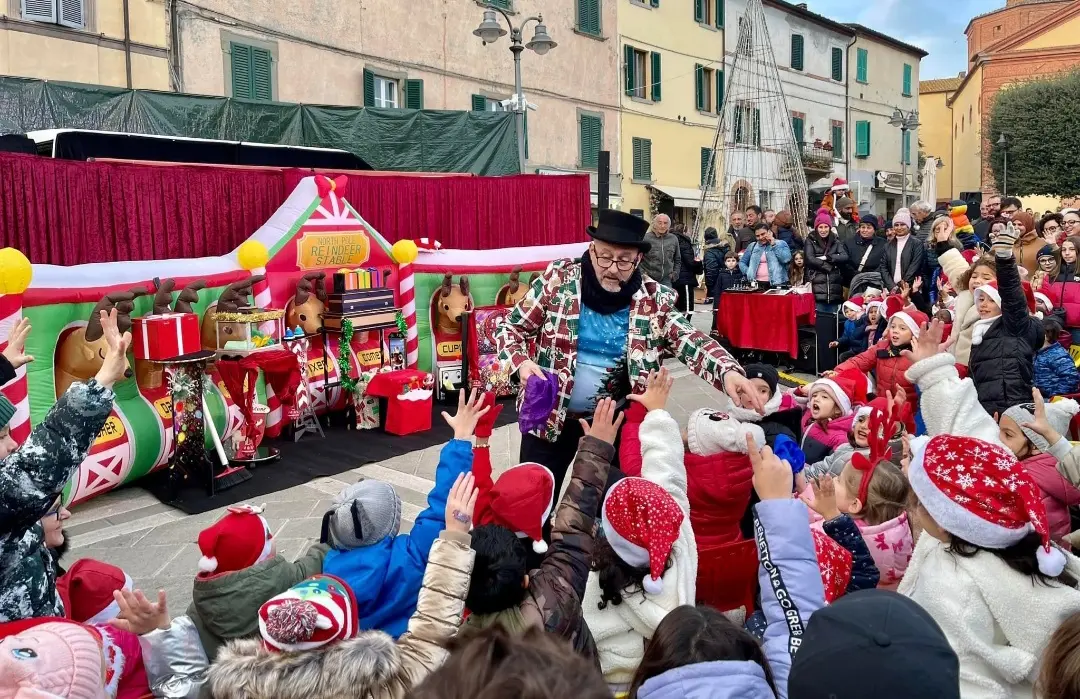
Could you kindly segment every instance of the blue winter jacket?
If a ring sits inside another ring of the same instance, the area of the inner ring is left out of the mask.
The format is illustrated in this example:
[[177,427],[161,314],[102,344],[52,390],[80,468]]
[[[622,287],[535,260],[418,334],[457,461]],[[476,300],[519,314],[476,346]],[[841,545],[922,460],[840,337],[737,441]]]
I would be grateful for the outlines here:
[[[824,593],[811,533],[808,524],[809,513],[806,505],[797,499],[764,500],[755,505],[755,528],[759,557],[759,577],[762,604],[767,622],[763,645],[774,679],[779,699],[788,697],[788,679],[792,662],[813,612],[824,606]],[[774,695],[766,682],[760,666],[748,661],[718,661],[679,667],[647,680],[639,691],[639,699],[674,699],[684,697],[691,699],[772,699]]]
[[1080,373],[1068,351],[1058,343],[1054,343],[1038,351],[1034,360],[1034,384],[1046,398],[1076,393],[1080,382]]
[[762,253],[766,255],[770,284],[775,285],[786,284],[788,280],[788,268],[792,255],[787,243],[781,240],[775,240],[772,246],[763,246],[755,241],[744,251],[739,264],[741,270],[748,280],[757,280],[757,272]]
[[833,519],[823,522],[823,530],[832,539],[849,551],[853,557],[851,577],[846,590],[846,595],[860,590],[876,588],[880,580],[880,572],[860,531],[852,518],[848,515],[843,514]]
[[406,632],[408,621],[415,611],[431,546],[445,526],[445,510],[449,492],[459,474],[470,472],[472,465],[472,446],[468,441],[452,440],[443,447],[435,476],[435,484],[428,496],[428,507],[417,516],[410,533],[386,538],[373,545],[350,550],[331,550],[326,554],[322,572],[338,576],[350,585],[357,599],[360,628],[366,630],[378,629],[395,638]]
[[838,338],[838,349],[841,351],[850,351],[857,354],[866,351],[869,345],[869,339],[866,330],[868,321],[865,315],[855,320],[845,320],[843,332],[840,338]]

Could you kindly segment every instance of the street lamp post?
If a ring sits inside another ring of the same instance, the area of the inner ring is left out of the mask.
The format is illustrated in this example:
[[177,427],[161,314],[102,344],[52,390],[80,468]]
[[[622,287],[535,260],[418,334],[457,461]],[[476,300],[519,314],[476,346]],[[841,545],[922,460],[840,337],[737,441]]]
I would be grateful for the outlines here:
[[888,124],[901,128],[902,133],[901,148],[902,178],[902,207],[907,208],[907,182],[908,154],[909,148],[905,148],[905,144],[909,145],[906,134],[920,127],[918,110],[906,112],[896,107]]
[[1007,186],[1008,142],[1007,134],[1002,133],[997,141],[997,145],[1002,146],[1004,159],[1003,166],[1003,194],[1006,198],[1008,195]]
[[[499,8],[484,9],[483,21],[473,33],[477,37],[481,38],[485,45],[494,42],[508,33],[498,21],[498,13],[503,15],[510,30],[511,45],[510,49],[513,54],[515,66],[515,93],[512,103],[513,109],[516,113],[516,126],[520,168],[524,172],[526,159],[525,150],[525,139],[524,118],[527,105],[523,92],[521,73],[521,54],[527,48],[533,50],[539,55],[544,55],[558,44],[549,36],[541,15],[526,18],[516,28],[508,14]],[[533,38],[527,44],[522,43],[523,31],[530,21],[537,22]]]

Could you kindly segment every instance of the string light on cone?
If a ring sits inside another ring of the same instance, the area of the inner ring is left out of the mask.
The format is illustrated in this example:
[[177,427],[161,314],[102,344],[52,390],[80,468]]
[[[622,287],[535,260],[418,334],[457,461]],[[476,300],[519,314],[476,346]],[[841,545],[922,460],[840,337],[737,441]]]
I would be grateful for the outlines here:
[[398,263],[399,285],[399,294],[402,311],[406,327],[405,339],[406,351],[406,368],[415,368],[418,360],[418,337],[414,274],[412,264],[418,256],[417,244],[410,240],[400,240],[393,244],[391,251],[394,261]]
[[[23,294],[30,285],[32,278],[32,265],[23,253],[13,248],[2,248],[0,252],[0,351],[6,348],[13,328],[22,319]],[[16,369],[16,378],[1,388],[2,392],[15,407],[16,412],[9,424],[12,438],[20,445],[29,436],[31,428],[28,395],[28,385],[25,366]]]

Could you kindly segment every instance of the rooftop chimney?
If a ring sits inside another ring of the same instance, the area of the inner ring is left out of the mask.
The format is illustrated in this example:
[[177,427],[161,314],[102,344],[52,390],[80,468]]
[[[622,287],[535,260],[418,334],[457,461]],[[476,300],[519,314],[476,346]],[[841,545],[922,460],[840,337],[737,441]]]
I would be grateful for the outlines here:
[[958,76],[960,79],[964,79],[966,77],[967,73],[966,71],[961,71]]
[[803,3],[799,3],[795,6],[803,10],[808,10],[808,6],[805,2]]

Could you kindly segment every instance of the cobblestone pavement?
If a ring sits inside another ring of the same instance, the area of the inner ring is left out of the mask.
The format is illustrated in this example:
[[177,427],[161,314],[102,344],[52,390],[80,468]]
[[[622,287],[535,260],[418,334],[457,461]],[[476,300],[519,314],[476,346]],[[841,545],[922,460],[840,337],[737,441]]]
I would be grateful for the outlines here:
[[[142,488],[130,487],[97,498],[76,508],[66,528],[72,546],[63,563],[69,565],[79,558],[95,558],[122,567],[140,587],[147,590],[166,589],[171,613],[180,615],[190,602],[192,581],[200,554],[195,543],[198,532],[223,515],[224,508],[197,515],[187,515],[162,503]],[[319,478],[306,484],[260,497],[257,504],[266,504],[266,515],[281,554],[294,560],[318,539],[322,517],[334,495],[360,476],[382,480],[392,484],[404,502],[402,531],[407,531],[417,514],[426,506],[426,495],[432,486],[441,445],[406,454],[382,462],[358,467],[331,478]],[[669,409],[682,425],[690,413],[699,408],[715,406],[720,393],[690,373],[676,361],[668,365],[677,378]],[[491,442],[492,467],[499,473],[516,461],[521,437],[515,424],[496,429]],[[700,328],[709,321],[702,313],[693,318]]]

